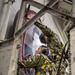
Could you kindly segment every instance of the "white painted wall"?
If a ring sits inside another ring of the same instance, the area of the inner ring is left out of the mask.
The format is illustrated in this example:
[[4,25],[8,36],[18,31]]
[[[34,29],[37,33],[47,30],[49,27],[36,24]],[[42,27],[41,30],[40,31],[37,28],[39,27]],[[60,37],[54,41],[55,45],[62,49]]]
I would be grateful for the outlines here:
[[61,41],[63,42],[62,38],[58,29],[53,19],[51,14],[46,13],[44,16],[44,19],[43,24],[44,24],[49,27],[53,32],[54,30],[54,34],[55,33],[59,36]]
[[13,8],[16,12],[20,9],[21,1],[23,0],[15,0],[15,1],[12,7],[13,7]]

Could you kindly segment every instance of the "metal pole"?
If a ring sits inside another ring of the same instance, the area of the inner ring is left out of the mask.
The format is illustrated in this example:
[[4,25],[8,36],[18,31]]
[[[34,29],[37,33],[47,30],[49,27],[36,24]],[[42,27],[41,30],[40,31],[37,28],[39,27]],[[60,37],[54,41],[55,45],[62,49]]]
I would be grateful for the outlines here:
[[15,37],[17,37],[21,35],[29,28],[33,25],[33,23],[37,21],[43,14],[47,12],[47,8],[46,7],[44,8],[35,15],[29,22],[24,25],[21,29],[16,32]]
[[4,0],[9,2],[7,3],[5,2],[3,10],[3,13],[0,25],[0,40],[4,40],[5,38],[7,28],[9,20],[10,13],[10,9],[12,4],[12,1]]
[[[18,70],[17,72],[18,68],[18,66],[17,62],[18,62],[19,53],[21,50],[21,48],[17,46],[20,46],[21,42],[21,38],[15,38],[13,44],[12,52],[11,57],[9,68],[8,75],[17,75]],[[24,16],[25,14],[26,2],[22,0],[20,11],[18,17],[16,27],[17,30],[14,31],[16,32],[22,25]]]
[[16,32],[15,37],[17,37],[23,34],[26,30],[32,26],[34,22],[35,22],[43,15],[48,11],[48,8],[46,7],[52,7],[55,1],[56,0],[52,0],[54,1],[50,1],[46,6],[43,7],[45,8],[43,8],[30,20],[27,24],[23,25],[23,27]]
[[26,9],[25,11],[26,6],[26,2],[23,3],[23,0],[21,6],[19,13],[18,14],[18,19],[16,25],[15,32],[15,34],[17,30],[18,31],[22,26],[22,25],[24,18],[25,13]]
[[[67,19],[61,17],[64,16],[70,18],[72,21],[73,19],[73,23],[75,18],[71,16],[70,15],[59,11],[49,7],[50,6],[46,6],[48,9],[48,12],[46,13],[52,14],[52,15],[57,17],[68,21]],[[39,9],[43,9],[41,8],[45,7],[45,5],[42,4],[34,1],[28,0],[26,0],[27,3],[33,6],[38,8]]]

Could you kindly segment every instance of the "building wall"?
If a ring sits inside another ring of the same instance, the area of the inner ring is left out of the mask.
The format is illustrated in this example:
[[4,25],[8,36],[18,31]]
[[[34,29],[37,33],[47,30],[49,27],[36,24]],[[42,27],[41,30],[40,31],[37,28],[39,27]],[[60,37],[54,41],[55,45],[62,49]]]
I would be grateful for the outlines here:
[[[11,13],[10,11],[11,14],[9,20],[8,29],[7,27],[6,35],[6,39],[8,39],[12,37],[13,35],[14,28],[13,30],[12,26],[13,28],[13,23],[15,15],[20,8],[21,0],[15,0],[15,1],[11,7]],[[53,30],[56,34],[58,34],[62,42],[64,42],[60,33],[53,19],[51,14],[46,13],[41,19],[43,24],[47,25],[47,26]],[[50,0],[34,0],[38,2],[46,5],[49,1]],[[34,7],[31,7],[31,9],[36,11],[37,12],[40,10]],[[0,4],[1,2],[3,0],[0,0]]]
[[[0,0],[0,23],[1,21],[2,14],[3,4],[4,0]],[[1,25],[0,27],[1,29]]]
[[17,12],[20,8],[21,2],[21,0],[15,0],[15,1],[11,7],[10,17],[9,20],[8,27],[6,33],[6,39],[12,38],[14,33],[14,28],[15,30],[14,26],[16,25],[13,24],[15,16]]
[[[11,27],[13,27],[13,23],[15,15],[20,8],[21,2],[21,0],[15,0],[15,2],[11,5],[10,10],[9,20],[6,31],[5,30],[6,34],[5,32],[6,36],[5,34],[5,39],[8,39],[12,37],[13,36],[14,28]],[[0,0],[0,24],[1,22],[4,10],[5,7],[8,7],[5,5],[9,5],[8,4],[4,4],[4,1],[6,0]],[[4,28],[3,25],[0,25],[0,34],[2,30]],[[1,40],[1,39],[0,38],[0,40]]]

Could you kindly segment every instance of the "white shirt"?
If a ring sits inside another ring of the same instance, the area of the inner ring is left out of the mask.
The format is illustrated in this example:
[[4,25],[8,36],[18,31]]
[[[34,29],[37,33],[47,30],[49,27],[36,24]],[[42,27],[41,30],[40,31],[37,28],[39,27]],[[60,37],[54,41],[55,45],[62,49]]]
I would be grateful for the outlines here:
[[32,49],[32,46],[34,38],[34,34],[37,33],[38,35],[39,36],[40,36],[42,32],[37,26],[33,25],[26,31],[25,40],[25,44]]

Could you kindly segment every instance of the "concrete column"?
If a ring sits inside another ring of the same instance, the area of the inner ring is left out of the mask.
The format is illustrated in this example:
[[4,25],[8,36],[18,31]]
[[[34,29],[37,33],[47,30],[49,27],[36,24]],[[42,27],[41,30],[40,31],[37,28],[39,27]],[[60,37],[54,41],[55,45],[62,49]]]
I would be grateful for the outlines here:
[[[8,2],[8,0],[5,0],[5,3],[3,8],[3,12],[0,24],[0,41],[4,40],[5,38],[6,32],[8,25],[10,13],[10,9],[12,4],[12,1],[10,1]],[[7,1],[8,3],[6,3]]]
[[71,57],[71,75],[75,75],[75,29],[74,27],[71,31],[70,29],[70,45]]
[[[15,38],[13,44],[12,52],[10,61],[9,68],[8,75],[19,75],[19,71],[17,63],[20,58],[21,48],[18,48],[18,44],[19,46],[21,42],[21,38]],[[17,30],[21,28],[19,27],[22,27],[23,20],[25,12],[26,6],[26,2],[22,0],[20,11],[18,17],[16,25],[15,34]]]

